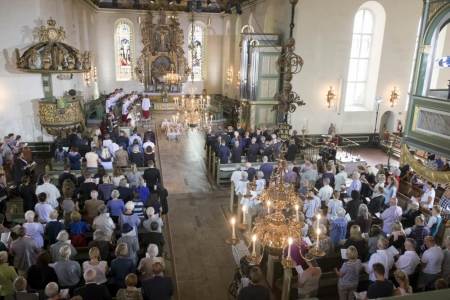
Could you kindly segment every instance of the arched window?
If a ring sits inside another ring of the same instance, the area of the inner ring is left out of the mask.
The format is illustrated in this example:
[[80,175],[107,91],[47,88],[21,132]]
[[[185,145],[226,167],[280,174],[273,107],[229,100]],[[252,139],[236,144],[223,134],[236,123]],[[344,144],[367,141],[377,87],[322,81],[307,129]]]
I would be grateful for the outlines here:
[[376,88],[378,76],[379,65],[381,54],[384,31],[385,15],[383,7],[378,3],[374,1],[369,1],[362,5],[355,15],[353,26],[352,44],[351,49],[348,73],[345,98],[345,111],[358,111],[371,110],[374,108]]
[[127,81],[132,80],[134,52],[133,26],[131,21],[127,19],[121,19],[116,22],[115,31],[115,49],[116,71],[116,81]]
[[188,62],[191,69],[191,80],[196,81],[202,81],[204,76],[204,53],[206,53],[205,48],[206,41],[205,36],[205,31],[202,25],[198,23],[194,23],[193,26],[191,23],[191,28],[189,32]]

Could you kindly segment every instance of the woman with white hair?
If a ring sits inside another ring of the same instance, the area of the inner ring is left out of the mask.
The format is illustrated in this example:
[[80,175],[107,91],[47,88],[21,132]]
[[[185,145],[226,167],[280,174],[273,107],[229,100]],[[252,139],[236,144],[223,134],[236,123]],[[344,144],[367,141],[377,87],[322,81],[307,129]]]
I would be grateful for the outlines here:
[[140,260],[139,264],[137,269],[140,275],[141,282],[147,279],[152,278],[153,275],[152,268],[153,263],[158,262],[160,262],[165,268],[165,262],[163,257],[159,257],[158,254],[159,256],[158,246],[155,244],[149,244],[146,252],[145,257]]
[[356,219],[355,222],[360,228],[362,233],[368,233],[370,229],[372,223],[372,219],[369,212],[368,208],[366,204],[360,204],[358,211],[358,214]]
[[92,224],[93,229],[97,231],[99,230],[103,231],[109,242],[110,240],[111,242],[111,238],[116,226],[112,218],[111,218],[107,208],[105,205],[101,205],[98,209],[98,216],[94,218],[93,225]]
[[112,219],[116,222],[118,221],[124,209],[124,203],[122,199],[119,199],[120,195],[119,191],[117,190],[113,190],[111,194],[112,199],[107,202],[107,207],[109,210]]
[[14,294],[13,283],[17,276],[18,276],[16,272],[14,267],[9,265],[8,262],[8,253],[5,251],[0,251],[0,296],[4,298],[10,297]]
[[151,226],[150,226],[152,222],[156,222],[160,225],[159,226],[158,232],[162,232],[163,221],[162,220],[159,215],[155,213],[155,209],[152,207],[148,207],[146,210],[147,219],[143,221],[142,227],[148,232],[152,231],[151,230]]
[[347,224],[346,213],[345,209],[341,208],[339,208],[337,212],[337,218],[331,221],[330,238],[333,243],[334,247],[338,246],[341,241],[345,240],[347,229]]
[[255,184],[256,182],[256,192],[259,194],[265,189],[266,185],[266,180],[264,178],[264,173],[262,171],[258,171],[256,175],[257,178]]
[[79,282],[81,278],[81,269],[80,264],[76,261],[70,260],[71,254],[71,249],[69,245],[65,245],[59,249],[59,253],[61,260],[56,262],[53,267],[57,276],[59,285],[63,288],[72,288],[76,286]]
[[337,211],[341,208],[343,208],[343,204],[341,200],[339,199],[340,195],[340,193],[339,191],[335,191],[333,195],[334,195],[328,202],[327,207],[328,205],[327,217],[330,221],[336,219],[337,217]]
[[69,246],[69,247],[71,251],[71,257],[73,257],[77,254],[77,250],[74,248],[69,239],[69,235],[67,231],[63,230],[58,233],[57,238],[56,237],[57,242],[51,245],[49,250],[53,261],[55,262],[60,260],[62,259],[60,255],[60,249],[64,246]]
[[37,247],[42,248],[44,245],[43,235],[44,233],[44,228],[42,224],[35,221],[36,214],[32,211],[30,210],[25,213],[25,217],[26,223],[22,224],[25,229],[26,234],[32,238],[36,243]]
[[119,219],[119,223],[121,227],[125,224],[129,224],[133,229],[135,233],[136,237],[137,236],[138,230],[138,225],[139,227],[141,221],[138,215],[134,213],[133,212],[135,205],[133,201],[128,201],[125,205],[125,210],[121,215]]
[[59,292],[59,287],[57,283],[55,282],[51,282],[47,284],[44,291],[45,295],[47,298],[47,300],[57,300],[61,299]]

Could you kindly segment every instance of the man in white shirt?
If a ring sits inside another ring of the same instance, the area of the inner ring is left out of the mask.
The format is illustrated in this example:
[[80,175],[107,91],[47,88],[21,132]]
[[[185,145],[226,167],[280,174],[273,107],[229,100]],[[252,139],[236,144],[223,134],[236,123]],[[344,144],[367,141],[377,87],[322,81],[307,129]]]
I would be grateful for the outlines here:
[[329,185],[330,183],[330,179],[328,178],[324,178],[323,181],[323,187],[321,187],[319,191],[317,196],[320,198],[322,203],[325,203],[325,205],[328,205],[328,203],[333,194],[333,188]]
[[44,175],[43,178],[44,183],[42,185],[38,185],[36,189],[36,195],[38,195],[41,193],[45,193],[47,196],[47,202],[55,209],[57,209],[59,205],[58,200],[61,196],[59,191],[56,186],[50,183],[50,178],[48,175]]
[[424,240],[424,243],[427,249],[422,255],[421,261],[424,265],[420,274],[418,284],[418,288],[423,291],[426,288],[433,288],[435,282],[440,276],[442,268],[442,264],[444,257],[442,248],[436,245],[435,239],[431,236],[427,236]]
[[155,144],[153,142],[148,139],[143,143],[143,147],[144,151],[149,145],[153,150],[155,146]]
[[138,140],[139,145],[142,145],[142,139],[138,134],[137,130],[134,130],[132,135],[129,138],[129,145],[133,145],[134,141],[134,140]]
[[321,202],[320,198],[314,195],[314,192],[310,191],[309,190],[306,200],[304,204],[303,210],[307,219],[313,219],[316,214],[320,208],[321,206]]
[[425,208],[432,209],[434,204],[435,195],[435,191],[431,182],[426,182],[424,185],[424,192],[421,197],[420,202],[421,206]]
[[89,169],[94,169],[98,167],[99,156],[98,155],[96,152],[96,147],[91,147],[91,151],[86,153],[85,155],[86,163],[86,167]]
[[406,275],[410,276],[411,275],[415,272],[417,267],[420,263],[420,258],[416,252],[415,250],[416,248],[416,242],[412,239],[408,238],[404,243],[405,248],[405,252],[401,255],[399,257],[395,265],[397,269],[403,271]]
[[370,256],[369,262],[368,262],[366,271],[369,275],[369,280],[373,282],[377,279],[376,278],[373,268],[373,265],[377,263],[378,263],[382,264],[385,268],[385,279],[388,279],[389,275],[389,272],[392,267],[394,263],[394,260],[392,256],[387,253],[386,249],[389,243],[388,242],[385,238],[380,238],[377,243],[378,250]]
[[108,146],[108,149],[111,155],[115,157],[115,152],[120,149],[120,147],[117,143],[113,142]]
[[44,223],[46,223],[50,221],[50,215],[54,210],[54,209],[50,204],[46,202],[46,197],[48,196],[44,193],[40,193],[38,196],[38,200],[39,202],[35,205],[34,210],[38,217],[39,222]]
[[338,165],[337,168],[339,172],[338,173],[335,177],[335,186],[334,190],[340,192],[342,189],[343,186],[345,189],[346,182],[347,177],[348,179],[348,175],[345,170],[344,166],[340,165]]
[[128,121],[129,107],[131,104],[131,102],[129,98],[127,98],[122,104],[122,122],[126,122]]

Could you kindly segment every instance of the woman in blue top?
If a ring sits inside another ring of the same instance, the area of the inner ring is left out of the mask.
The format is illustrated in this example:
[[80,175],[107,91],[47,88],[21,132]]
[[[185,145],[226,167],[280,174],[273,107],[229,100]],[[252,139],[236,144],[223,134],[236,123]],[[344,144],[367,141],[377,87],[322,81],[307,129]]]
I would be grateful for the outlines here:
[[72,147],[70,151],[67,156],[69,161],[71,170],[80,170],[81,168],[81,156],[76,147]]
[[345,218],[346,213],[345,209],[341,208],[339,208],[337,214],[337,218],[331,221],[330,238],[335,248],[337,247],[342,240],[345,240],[347,228],[347,222],[348,224],[346,217]]
[[111,193],[111,197],[112,199],[107,202],[107,206],[109,210],[111,217],[114,221],[116,223],[117,223],[119,218],[122,214],[124,209],[124,203],[122,199],[119,199],[120,194],[118,190],[113,190]]
[[397,184],[395,178],[392,176],[388,176],[387,179],[387,183],[384,189],[384,196],[385,200],[384,203],[387,207],[389,204],[389,202],[391,198],[396,197],[397,189]]
[[85,234],[90,230],[90,226],[85,222],[81,220],[81,216],[79,212],[75,211],[74,210],[71,214],[71,222],[69,225],[69,229],[70,237],[72,245],[76,247],[80,247],[87,246],[87,240]]

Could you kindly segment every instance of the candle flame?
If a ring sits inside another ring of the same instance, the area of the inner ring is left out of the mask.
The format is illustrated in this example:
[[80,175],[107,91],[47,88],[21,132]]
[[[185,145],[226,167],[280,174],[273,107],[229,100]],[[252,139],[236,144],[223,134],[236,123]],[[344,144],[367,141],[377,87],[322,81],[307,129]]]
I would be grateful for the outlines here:
[[297,203],[294,207],[297,212],[299,210],[299,206]]
[[242,211],[245,213],[247,209],[246,205],[243,205],[242,207]]
[[236,221],[235,217],[232,217],[230,220],[231,225],[235,225]]
[[257,238],[257,235],[255,234],[253,235],[252,236],[252,241],[255,242],[256,242]]
[[288,238],[288,242],[289,246],[292,245],[293,241],[293,238],[289,237]]

